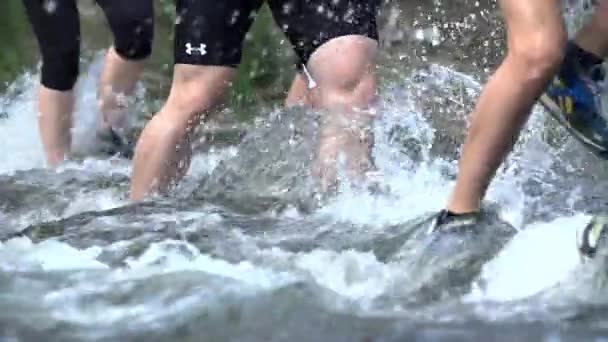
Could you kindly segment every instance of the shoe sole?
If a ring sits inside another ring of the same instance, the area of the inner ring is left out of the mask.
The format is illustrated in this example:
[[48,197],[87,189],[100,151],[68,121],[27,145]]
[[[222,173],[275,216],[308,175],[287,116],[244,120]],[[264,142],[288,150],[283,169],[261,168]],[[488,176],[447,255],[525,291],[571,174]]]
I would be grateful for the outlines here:
[[581,263],[588,263],[592,258],[593,257],[587,254],[588,253],[583,252],[583,246],[585,245],[585,241],[586,231],[593,220],[593,217],[588,223],[583,226],[581,226],[577,227],[576,232],[576,248],[579,259]]
[[573,127],[570,124],[564,117],[562,114],[562,110],[544,93],[539,100],[540,102],[553,118],[559,122],[566,130],[580,142],[592,151],[596,155],[602,159],[608,160],[608,152],[603,146],[599,145],[588,138],[582,134],[577,130]]
[[600,215],[598,216],[593,216],[589,222],[584,226],[578,228],[576,232],[577,250],[580,258],[583,263],[588,262],[596,256],[598,249],[603,248],[600,245],[605,238],[606,232],[606,228],[608,225],[608,216]]

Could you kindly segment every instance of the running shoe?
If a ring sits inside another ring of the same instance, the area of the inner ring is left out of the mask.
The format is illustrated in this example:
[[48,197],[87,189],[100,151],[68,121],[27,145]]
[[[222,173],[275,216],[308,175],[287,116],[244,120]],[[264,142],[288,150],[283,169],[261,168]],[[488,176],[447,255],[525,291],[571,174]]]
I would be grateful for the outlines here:
[[546,91],[540,98],[541,103],[549,113],[577,139],[596,154],[604,159],[608,159],[608,121],[604,116],[604,110],[601,99],[603,83],[605,76],[601,66],[597,66],[587,74],[580,71],[570,70],[568,65],[576,65],[573,63],[565,63],[561,71],[556,75]]
[[577,231],[577,245],[579,254],[583,262],[586,262],[596,257],[600,248],[606,244],[606,239],[608,232],[608,215],[599,215],[593,217],[587,225]]
[[111,156],[116,156],[128,159],[132,159],[134,152],[134,148],[132,144],[123,136],[118,133],[112,129],[106,129],[108,130],[98,131],[97,134],[97,142],[96,151],[100,154]]

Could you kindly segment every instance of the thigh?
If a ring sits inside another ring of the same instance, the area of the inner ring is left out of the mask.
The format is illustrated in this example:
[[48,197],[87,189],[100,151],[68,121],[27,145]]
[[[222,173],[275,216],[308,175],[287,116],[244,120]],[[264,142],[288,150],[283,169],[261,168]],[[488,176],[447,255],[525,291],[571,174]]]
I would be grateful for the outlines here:
[[43,62],[55,56],[59,58],[68,54],[78,54],[80,45],[80,33],[79,14],[75,0],[57,0],[53,1],[41,0],[23,0],[28,19],[31,24],[39,46],[43,60]]
[[236,67],[241,61],[243,41],[254,19],[255,14],[262,4],[262,0],[176,0],[177,20],[175,28],[174,51],[176,64],[205,65]]
[[312,54],[322,45],[335,38],[350,35],[363,36],[378,41],[377,23],[376,19],[381,0],[344,0],[338,1],[316,0],[268,0],[276,22],[285,33],[293,46],[301,64],[306,65]]
[[500,0],[499,3],[504,15],[507,29],[509,49],[521,49],[526,50],[531,47],[538,48],[543,47],[545,43],[552,42],[554,38],[559,39],[565,37],[566,33],[561,10],[561,4],[559,0]]

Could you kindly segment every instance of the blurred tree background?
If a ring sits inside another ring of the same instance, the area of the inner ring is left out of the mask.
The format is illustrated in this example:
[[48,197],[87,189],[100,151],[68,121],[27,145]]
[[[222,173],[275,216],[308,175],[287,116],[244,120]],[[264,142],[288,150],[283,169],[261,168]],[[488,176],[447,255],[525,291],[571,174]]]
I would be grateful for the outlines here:
[[[378,63],[381,86],[400,80],[413,69],[425,64],[438,63],[480,78],[486,77],[501,60],[504,50],[504,31],[495,0],[452,0],[448,1],[430,0],[384,0],[379,19],[381,50]],[[290,45],[283,33],[274,24],[270,12],[265,5],[261,10],[245,41],[243,59],[229,97],[228,107],[239,119],[247,119],[259,111],[260,106],[272,106],[283,101],[295,72],[295,58]],[[35,70],[38,59],[38,48],[25,14],[21,0],[0,0],[0,45],[2,49],[0,56],[0,92],[26,70]],[[155,40],[153,54],[145,71],[144,80],[148,100],[142,116],[149,116],[160,106],[166,97],[170,85],[173,61],[173,31],[175,19],[174,0],[155,0]],[[96,5],[94,0],[77,0],[81,14],[82,44],[81,48],[82,70],[110,44],[112,38],[101,11]],[[579,3],[584,0],[568,0]]]
[[[254,109],[261,103],[267,104],[282,101],[295,72],[295,58],[285,37],[272,22],[272,17],[267,6],[263,6],[245,42],[243,59],[229,97],[229,106],[242,119],[250,117]],[[0,91],[4,90],[15,78],[26,70],[35,70],[39,57],[37,44],[20,0],[0,1],[0,41],[3,47],[0,56]],[[174,0],[155,0],[155,39],[153,55],[149,62],[144,76],[147,92],[160,105],[168,92],[171,79],[173,60],[173,28],[175,20]],[[79,1],[82,36],[81,57],[84,63],[81,72],[86,70],[84,66],[102,50],[110,44],[112,38],[101,10],[91,1]]]
[[37,59],[37,47],[35,42],[30,34],[30,29],[25,17],[23,6],[21,1],[8,0],[0,2],[0,40],[1,47],[0,60],[0,90],[2,90],[17,76],[33,65]]

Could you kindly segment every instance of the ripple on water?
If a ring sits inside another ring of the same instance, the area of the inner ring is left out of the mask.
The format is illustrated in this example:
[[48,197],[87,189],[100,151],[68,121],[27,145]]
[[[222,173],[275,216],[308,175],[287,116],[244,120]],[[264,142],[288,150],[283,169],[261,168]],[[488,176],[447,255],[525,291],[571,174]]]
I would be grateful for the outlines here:
[[[417,220],[443,207],[454,180],[461,131],[466,125],[466,110],[479,91],[479,84],[472,78],[445,67],[429,65],[386,88],[380,106],[382,114],[374,128],[376,136],[374,154],[379,169],[376,176],[381,192],[343,186],[335,197],[309,205],[315,199],[307,173],[315,126],[311,112],[275,110],[238,145],[195,156],[186,180],[173,197],[135,205],[126,200],[130,171],[129,162],[88,159],[69,163],[55,171],[40,170],[43,164],[34,115],[34,77],[26,73],[0,101],[9,118],[0,119],[0,135],[6,137],[7,154],[0,155],[0,191],[7,193],[0,207],[3,237],[13,236],[0,242],[0,308],[0,325],[12,325],[12,335],[58,340],[272,340],[463,340],[499,338],[522,340],[533,335],[536,341],[584,339],[606,324],[603,297],[586,285],[604,276],[601,267],[584,268],[578,262],[574,242],[574,229],[584,224],[589,217],[576,208],[587,207],[590,197],[604,195],[603,186],[591,183],[580,165],[598,164],[580,153],[580,145],[555,146],[543,134],[546,125],[542,111],[538,108],[504,168],[500,170],[487,199],[500,205],[503,223],[518,228],[514,237],[495,255],[480,253],[480,270],[458,270],[453,280],[413,267],[419,264],[448,268],[476,253],[472,247],[451,259],[420,251],[423,227]],[[91,107],[98,64],[94,63],[80,85],[82,108]],[[87,113],[76,130],[79,135],[95,117]],[[453,246],[475,246],[472,239],[452,242]],[[459,113],[449,113],[446,101],[457,104]],[[423,293],[433,300],[415,301]],[[581,155],[579,159],[564,158],[569,153]],[[0,336],[10,338],[11,332],[0,330]],[[589,309],[589,303],[600,303],[600,308]],[[449,288],[455,279],[465,283]],[[22,237],[13,237],[14,231],[23,231]],[[479,238],[479,244],[495,240]],[[553,324],[567,325],[558,331]]]

